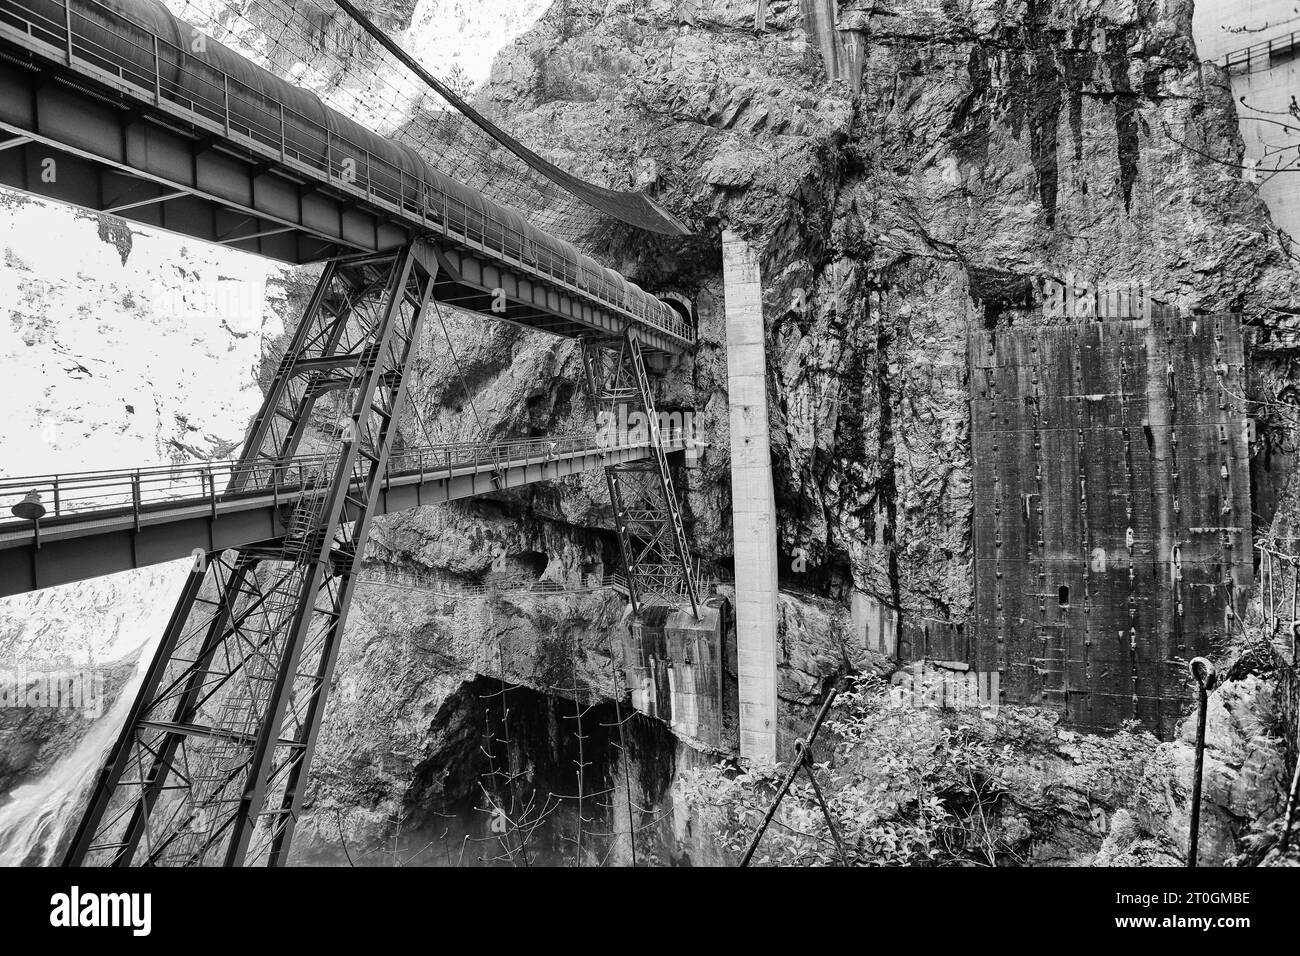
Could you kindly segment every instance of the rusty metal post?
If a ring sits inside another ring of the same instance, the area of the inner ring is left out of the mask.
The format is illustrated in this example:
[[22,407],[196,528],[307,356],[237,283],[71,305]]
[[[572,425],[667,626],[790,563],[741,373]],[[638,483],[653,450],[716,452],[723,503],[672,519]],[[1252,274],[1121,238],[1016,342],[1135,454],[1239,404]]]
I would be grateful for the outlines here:
[[838,685],[832,687],[817,716],[806,740],[797,743],[796,748],[798,752],[761,824],[755,833],[740,863],[741,868],[748,866],[756,849],[782,802],[800,768],[804,766],[807,754],[840,690]]
[[1295,770],[1288,794],[1288,798],[1284,815],[1284,826],[1279,842],[1279,850],[1284,853],[1288,850],[1297,806],[1297,799],[1300,794],[1300,759],[1297,759]]
[[810,749],[803,748],[801,741],[798,746],[801,751],[801,758],[800,762],[805,771],[833,838],[843,866],[849,866],[848,858],[841,834],[815,776],[815,768]]
[[1198,701],[1199,707],[1196,740],[1196,752],[1192,792],[1192,799],[1187,867],[1192,868],[1197,866],[1203,763],[1208,703],[1208,693],[1217,684],[1217,674],[1214,666],[1207,658],[1195,657],[1188,665],[1191,674],[1198,686]]
[[[1300,580],[1297,580],[1295,561],[1291,561],[1291,586],[1291,656],[1295,659],[1296,645],[1296,611],[1300,609],[1300,591],[1296,591],[1300,584]],[[1282,593],[1285,598],[1286,594]]]

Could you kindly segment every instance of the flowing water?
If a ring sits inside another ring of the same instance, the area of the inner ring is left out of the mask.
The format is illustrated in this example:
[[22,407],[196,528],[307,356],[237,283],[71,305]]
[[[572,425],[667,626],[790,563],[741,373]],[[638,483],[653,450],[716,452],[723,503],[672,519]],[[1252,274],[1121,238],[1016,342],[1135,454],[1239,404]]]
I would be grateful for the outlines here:
[[[78,822],[90,786],[127,716],[146,669],[138,666],[117,696],[111,708],[95,720],[79,743],[42,777],[13,789],[8,801],[0,805],[0,866],[53,865],[58,863],[57,853]],[[147,662],[152,654],[152,647],[146,647],[140,659]]]

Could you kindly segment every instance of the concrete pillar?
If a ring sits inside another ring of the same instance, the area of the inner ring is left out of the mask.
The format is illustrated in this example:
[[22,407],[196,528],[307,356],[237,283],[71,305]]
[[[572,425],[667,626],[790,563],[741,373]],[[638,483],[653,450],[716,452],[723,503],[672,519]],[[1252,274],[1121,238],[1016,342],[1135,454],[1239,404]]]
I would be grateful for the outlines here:
[[738,657],[740,738],[741,756],[756,760],[775,760],[777,743],[777,653],[776,630],[777,576],[776,515],[771,465],[766,388],[766,364],[761,275],[757,256],[747,241],[727,230],[723,235],[723,272],[724,276],[735,568],[736,622]]

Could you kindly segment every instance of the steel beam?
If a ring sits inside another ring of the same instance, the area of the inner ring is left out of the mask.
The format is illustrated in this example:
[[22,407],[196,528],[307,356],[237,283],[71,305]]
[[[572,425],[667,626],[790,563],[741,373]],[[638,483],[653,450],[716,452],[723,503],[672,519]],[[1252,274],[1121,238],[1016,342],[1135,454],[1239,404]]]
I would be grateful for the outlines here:
[[[329,396],[335,409],[346,409],[351,425],[337,435],[330,480],[292,501],[278,542],[241,556],[210,555],[211,563],[191,575],[131,717],[99,778],[89,809],[67,858],[70,863],[196,865],[221,860],[227,865],[283,862],[302,799],[302,781],[315,743],[351,593],[405,393],[406,371],[420,334],[437,262],[423,247],[414,244],[387,260],[365,260],[330,270],[321,283],[350,291],[345,312],[323,308],[303,319],[308,333],[294,335],[304,357],[333,353],[354,356],[350,383]],[[281,367],[282,384],[267,397],[279,414],[258,416],[260,422],[315,414],[319,400],[312,390],[315,368],[297,369],[292,355]],[[246,447],[247,474],[256,481],[268,456],[274,464],[292,455],[305,430],[291,426],[283,431],[263,429],[264,443]],[[312,298],[328,306],[329,292]]]
[[[672,448],[666,447],[638,329],[628,328],[615,349],[597,342],[584,348],[585,371],[606,431],[631,422],[631,412],[640,414],[652,454],[636,462],[608,462],[605,470],[634,618],[640,619],[643,608],[654,605],[685,606],[699,619],[700,596],[683,521],[667,457]],[[693,440],[693,436],[677,436],[674,447],[682,447]]]

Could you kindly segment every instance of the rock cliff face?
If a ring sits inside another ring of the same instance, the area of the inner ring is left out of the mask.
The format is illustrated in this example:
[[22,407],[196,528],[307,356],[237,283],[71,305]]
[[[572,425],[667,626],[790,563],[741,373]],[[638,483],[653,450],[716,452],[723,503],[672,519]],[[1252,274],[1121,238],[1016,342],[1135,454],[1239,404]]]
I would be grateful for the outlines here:
[[[1296,280],[1255,192],[1229,164],[1239,148],[1230,96],[1217,72],[1198,63],[1188,32],[1189,4],[898,4],[891,10],[841,2],[836,35],[827,38],[820,3],[769,3],[764,32],[754,32],[754,3],[572,3],[558,3],[537,28],[499,57],[488,93],[511,125],[596,176],[606,169],[633,169],[706,235],[722,221],[750,232],[766,249],[775,455],[784,549],[807,549],[818,584],[833,591],[856,587],[924,613],[961,618],[969,608],[965,334],[969,321],[996,322],[1022,311],[1031,277],[1072,274],[1100,282],[1146,282],[1158,297],[1185,308],[1242,309],[1267,327],[1266,306],[1290,301]],[[706,407],[716,387],[717,272],[707,270],[695,282],[707,339],[692,369],[697,402]],[[836,59],[842,78],[827,78],[821,48],[831,40],[857,52]],[[624,262],[631,274],[653,277],[655,262]]]
[[[971,603],[966,333],[971,323],[1033,322],[1033,279],[1071,275],[1101,283],[1143,282],[1157,297],[1186,309],[1242,309],[1277,350],[1291,341],[1272,309],[1290,304],[1297,281],[1260,200],[1232,165],[1240,150],[1231,98],[1222,75],[1198,62],[1189,32],[1190,3],[902,3],[889,10],[861,3],[769,2],[759,31],[753,2],[559,0],[531,30],[499,55],[478,101],[523,140],[566,167],[611,186],[645,188],[695,228],[702,240],[684,253],[654,242],[612,243],[602,250],[624,272],[649,288],[687,293],[700,311],[702,345],[671,370],[666,397],[695,409],[711,445],[699,464],[680,475],[694,548],[725,571],[730,545],[721,281],[716,238],[723,223],[747,233],[764,251],[771,377],[770,392],[783,570],[782,697],[792,733],[831,674],[872,665],[844,608],[856,590],[922,615],[963,620]],[[486,570],[490,553],[542,552],[563,568],[614,561],[603,490],[589,482],[529,494],[475,515],[473,538],[444,533],[459,520],[443,513],[392,517],[376,534],[376,558],[471,574]],[[515,332],[498,341],[456,337],[478,407],[494,408],[490,429],[559,429],[591,414],[575,382],[574,349]],[[538,608],[504,639],[529,661],[556,627]],[[424,409],[435,420],[465,409],[450,387]],[[467,645],[456,659],[467,675],[484,672]],[[1255,355],[1261,377],[1277,375],[1270,350]],[[585,629],[590,653],[601,654],[599,628]],[[518,672],[505,679],[544,688]]]
[[[1040,275],[1148,285],[1156,296],[1187,309],[1241,309],[1258,329],[1257,376],[1270,388],[1282,379],[1294,333],[1283,316],[1297,294],[1297,277],[1253,188],[1233,165],[1241,150],[1231,97],[1222,75],[1198,61],[1190,36],[1191,2],[903,0],[891,6],[841,0],[555,0],[530,30],[498,55],[476,101],[507,129],[560,165],[608,186],[645,188],[698,233],[684,244],[607,237],[597,251],[647,289],[689,295],[700,314],[701,345],[669,370],[663,402],[694,409],[710,448],[677,476],[694,549],[724,576],[732,551],[719,234],[723,224],[747,234],[763,252],[780,551],[783,734],[796,734],[834,674],[878,669],[848,611],[855,591],[898,606],[907,614],[964,621],[972,606],[966,336],[971,323],[1036,322],[1032,284]],[[602,790],[606,830],[644,832],[641,861],[710,860],[708,833],[674,804],[670,785],[679,768],[710,759],[673,743],[659,724],[629,717],[619,752],[609,702],[620,697],[610,659],[623,608],[610,597],[520,598],[447,605],[372,588],[358,595],[313,771],[314,787],[295,848],[301,860],[337,861],[362,853],[411,854],[458,839],[473,859],[502,860],[493,807],[526,805],[529,794],[573,793],[572,701],[593,707],[590,795]],[[467,505],[387,517],[375,524],[369,554],[372,569],[413,568],[456,582],[476,582],[493,570],[531,570],[552,581],[617,566],[607,498],[598,475]],[[404,439],[559,433],[591,427],[575,344],[447,317],[447,329],[431,323]],[[1153,836],[1166,809],[1153,797],[1114,816],[1121,826],[1102,852],[1108,860],[1177,853],[1173,836]],[[550,850],[556,857],[629,860],[634,847],[616,836],[575,849],[575,814],[567,805],[551,811]],[[1232,814],[1214,853],[1228,855],[1251,812],[1225,774],[1209,791]],[[1222,737],[1233,774],[1277,729],[1246,702],[1258,725]],[[1181,793],[1186,744],[1168,743],[1170,769],[1153,757],[1151,794]],[[1080,821],[1063,821],[1061,832],[1088,831],[1089,848],[1063,837],[1060,858],[1083,858],[1102,847],[1083,800]],[[1282,429],[1263,420],[1262,442],[1278,446]],[[501,768],[524,783],[507,794]],[[1278,480],[1260,468],[1261,487]]]

